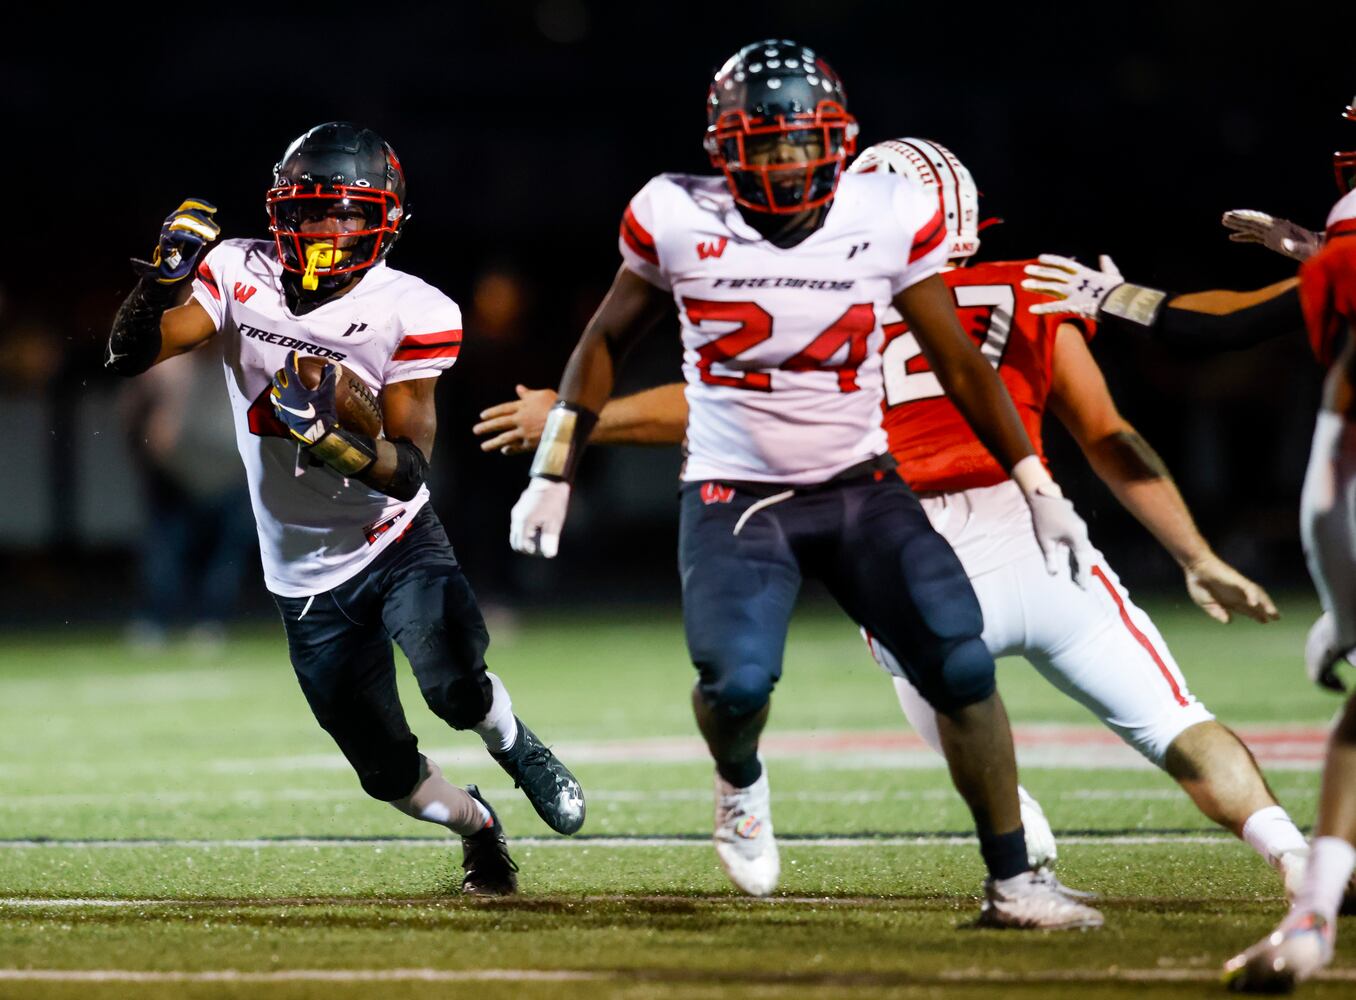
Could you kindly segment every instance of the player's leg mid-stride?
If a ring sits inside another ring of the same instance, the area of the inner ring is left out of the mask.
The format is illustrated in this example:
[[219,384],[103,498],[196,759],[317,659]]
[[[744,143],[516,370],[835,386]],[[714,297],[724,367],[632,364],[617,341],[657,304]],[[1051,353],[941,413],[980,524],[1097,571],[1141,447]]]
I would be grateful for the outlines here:
[[[348,122],[328,122],[300,135],[278,161],[266,200],[272,240],[230,239],[208,249],[220,233],[211,203],[189,198],[164,222],[152,260],[135,262],[140,280],[115,317],[105,364],[129,377],[219,336],[256,520],[265,580],[283,619],[293,667],[317,721],[331,734],[368,794],[417,819],[442,825],[463,839],[466,892],[500,895],[516,891],[515,869],[499,821],[477,789],[456,787],[419,751],[398,699],[392,641],[405,651],[429,708],[453,729],[475,731],[552,829],[573,834],[584,822],[584,797],[574,777],[514,715],[507,690],[484,664],[489,638],[479,608],[432,507],[425,480],[436,429],[435,382],[459,357],[462,321],[458,306],[433,286],[384,263],[402,230],[407,185],[395,151],[376,133]],[[355,393],[369,405],[345,406]]]
[[945,390],[954,392],[1000,463],[1021,485],[1041,547],[1081,563],[1087,530],[1045,470],[1002,383],[959,322],[951,294],[937,275],[948,256],[944,213],[918,189],[889,174],[842,176],[858,131],[840,80],[817,53],[792,41],[768,40],[746,46],[724,63],[708,87],[706,149],[721,176],[659,174],[631,200],[618,233],[623,265],[571,357],[532,464],[531,479],[511,514],[510,544],[519,552],[550,558],[557,553],[579,457],[614,386],[614,373],[628,348],[676,306],[685,353],[688,458],[683,471],[680,553],[686,638],[699,675],[696,717],[716,765],[716,853],[738,887],[758,895],[774,891],[779,874],[768,779],[757,751],[801,575],[821,578],[847,613],[889,646],[942,717],[941,738],[955,784],[972,811],[989,875],[984,920],[1001,926],[1053,928],[1096,926],[1102,917],[1030,870],[1022,827],[1011,736],[983,642],[978,604],[959,563],[892,468],[880,414],[882,321],[892,307],[905,318]]

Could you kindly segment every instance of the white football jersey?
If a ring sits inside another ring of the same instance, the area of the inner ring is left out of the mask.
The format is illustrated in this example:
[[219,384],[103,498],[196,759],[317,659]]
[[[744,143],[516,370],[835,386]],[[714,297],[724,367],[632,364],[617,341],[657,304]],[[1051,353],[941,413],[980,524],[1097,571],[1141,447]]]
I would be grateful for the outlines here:
[[258,531],[265,581],[270,591],[289,598],[326,592],[357,574],[398,537],[430,496],[423,485],[411,501],[398,501],[312,460],[277,420],[268,397],[272,379],[290,350],[343,363],[377,392],[389,383],[435,377],[455,363],[462,337],[460,309],[449,297],[420,279],[378,263],[349,292],[299,317],[289,311],[283,294],[282,270],[272,241],[238,239],[221,242],[201,261],[193,285],[193,298],[212,316],[221,337],[228,394],[234,411],[237,444],[245,466]]
[[937,200],[894,173],[845,174],[822,227],[799,244],[784,250],[766,240],[742,220],[724,178],[666,173],[653,179],[635,196],[624,214],[619,243],[626,267],[673,295],[681,324],[689,417],[685,481],[714,479],[814,484],[889,450],[881,422],[881,321],[895,294],[937,272],[946,264],[947,234]]

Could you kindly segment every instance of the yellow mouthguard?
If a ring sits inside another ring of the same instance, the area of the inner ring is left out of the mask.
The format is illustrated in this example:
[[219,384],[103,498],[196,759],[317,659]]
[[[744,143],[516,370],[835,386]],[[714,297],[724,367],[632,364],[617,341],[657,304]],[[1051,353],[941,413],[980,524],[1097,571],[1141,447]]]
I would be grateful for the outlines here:
[[327,243],[311,243],[306,248],[306,265],[302,280],[302,287],[311,292],[318,288],[319,280],[316,271],[320,268],[329,269],[342,262],[350,254]]

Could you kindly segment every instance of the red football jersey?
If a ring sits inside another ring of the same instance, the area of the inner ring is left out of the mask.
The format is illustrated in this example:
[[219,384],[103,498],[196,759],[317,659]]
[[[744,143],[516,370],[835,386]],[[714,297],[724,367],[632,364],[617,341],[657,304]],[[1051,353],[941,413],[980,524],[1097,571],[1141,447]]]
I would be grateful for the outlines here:
[[[884,426],[901,475],[916,491],[953,492],[1005,482],[1009,475],[982,445],[953,403],[947,397],[913,336],[896,314],[896,322],[884,324]],[[1041,424],[1052,379],[1055,332],[1062,322],[1073,322],[1091,339],[1096,324],[1066,315],[1031,315],[1029,306],[1049,301],[1049,297],[1022,289],[1025,266],[1033,261],[981,263],[944,272],[942,278],[952,290],[961,324],[999,374],[1043,463]]]
[[1304,263],[1299,271],[1300,281],[1299,291],[1311,348],[1319,362],[1325,367],[1330,366],[1335,358],[1349,324],[1356,322],[1356,226],[1349,226],[1346,235],[1329,233],[1332,237],[1322,250]]

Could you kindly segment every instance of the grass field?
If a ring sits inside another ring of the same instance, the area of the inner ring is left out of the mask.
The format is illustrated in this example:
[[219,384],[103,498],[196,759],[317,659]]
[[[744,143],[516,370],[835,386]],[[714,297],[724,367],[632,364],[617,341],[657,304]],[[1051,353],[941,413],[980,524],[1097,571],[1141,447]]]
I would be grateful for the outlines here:
[[[501,814],[521,867],[522,895],[505,901],[460,898],[459,850],[429,827],[368,799],[308,711],[287,664],[280,627],[239,634],[220,657],[198,658],[189,649],[134,656],[111,634],[67,631],[6,636],[0,668],[0,997],[399,997],[454,996],[650,997],[1201,996],[1216,994],[1219,963],[1268,929],[1283,911],[1278,880],[1248,849],[1214,830],[1163,775],[1142,765],[1019,661],[1002,664],[1000,683],[1018,731],[1024,783],[1041,799],[1061,840],[1059,871],[1067,883],[1100,892],[1108,926],[1098,932],[1042,935],[972,929],[982,869],[965,814],[940,765],[905,731],[889,686],[844,620],[809,609],[794,626],[767,744],[784,876],[778,897],[760,902],[735,895],[710,851],[711,778],[686,705],[691,680],[677,615],[530,619],[496,637],[490,664],[509,682],[518,712],[574,766],[590,798],[585,832],[569,840],[552,835],[471,736],[452,733],[428,713],[411,683],[402,689],[420,743],[454,780],[478,782]],[[1290,603],[1281,624],[1218,626],[1183,606],[1152,608],[1198,696],[1255,740],[1274,786],[1302,826],[1312,822],[1322,728],[1339,704],[1306,683],[1298,657],[1312,608]],[[1306,990],[1314,998],[1356,995],[1356,922],[1346,922],[1331,976]]]

